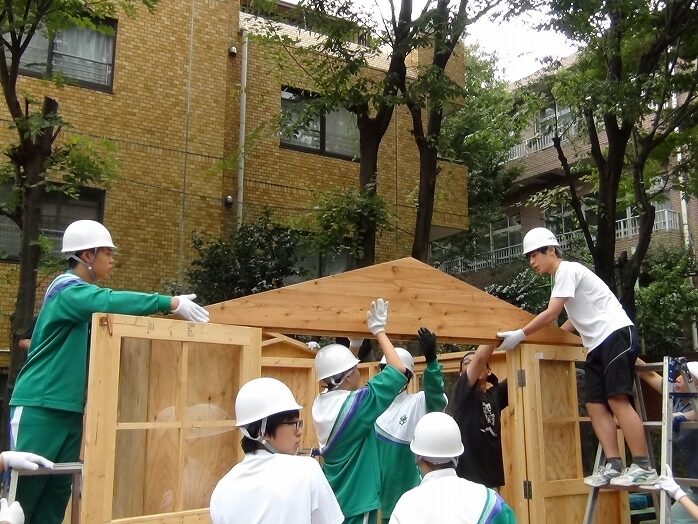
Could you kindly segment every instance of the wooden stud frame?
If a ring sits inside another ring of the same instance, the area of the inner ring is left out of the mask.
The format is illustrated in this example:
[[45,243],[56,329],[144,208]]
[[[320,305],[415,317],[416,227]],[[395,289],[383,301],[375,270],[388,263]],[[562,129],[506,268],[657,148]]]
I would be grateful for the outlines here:
[[85,443],[81,522],[90,524],[118,522],[127,523],[156,522],[164,524],[189,524],[210,521],[208,514],[208,498],[215,484],[241,457],[233,413],[233,401],[240,385],[261,375],[261,330],[254,328],[191,323],[177,320],[97,314],[93,318],[88,402],[84,438]]
[[[194,459],[216,457],[211,476],[221,478],[241,457],[238,432],[234,429],[232,405],[240,385],[259,376],[277,377],[289,386],[304,409],[301,416],[309,423],[312,404],[319,391],[311,352],[303,343],[280,333],[335,336],[366,336],[366,309],[376,296],[390,300],[388,334],[394,342],[414,339],[419,325],[437,332],[438,340],[465,344],[496,343],[496,331],[521,328],[532,316],[414,259],[403,259],[210,306],[212,324],[201,325],[174,320],[99,314],[94,316],[85,438],[85,468],[81,514],[82,523],[140,523],[185,524],[209,522],[206,496],[211,494],[213,479],[200,482],[207,493],[200,493],[186,480]],[[551,325],[528,339],[517,349],[493,354],[490,366],[501,379],[508,377],[509,407],[502,414],[502,433],[506,484],[501,493],[513,508],[520,524],[537,524],[580,521],[587,491],[581,481],[580,427],[589,421],[579,415],[574,363],[585,360],[579,338]],[[627,494],[620,492],[604,493],[597,523],[627,524]],[[449,380],[454,381],[463,352],[438,357]],[[305,424],[302,445],[306,451],[318,444],[311,423]],[[424,357],[417,357],[410,393],[418,390],[424,367]],[[377,362],[358,366],[364,381],[378,372]],[[188,409],[207,404],[202,416],[188,416]],[[526,387],[515,379],[526,373]],[[194,478],[205,478],[200,469]]]

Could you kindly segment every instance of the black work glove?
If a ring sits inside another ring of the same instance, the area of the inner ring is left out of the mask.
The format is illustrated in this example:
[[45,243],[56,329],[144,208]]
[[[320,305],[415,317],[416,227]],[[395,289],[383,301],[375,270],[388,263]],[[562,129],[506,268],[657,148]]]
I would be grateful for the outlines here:
[[436,335],[424,327],[420,327],[418,331],[418,335],[420,346],[420,351],[425,358],[427,364],[435,360],[436,360]]

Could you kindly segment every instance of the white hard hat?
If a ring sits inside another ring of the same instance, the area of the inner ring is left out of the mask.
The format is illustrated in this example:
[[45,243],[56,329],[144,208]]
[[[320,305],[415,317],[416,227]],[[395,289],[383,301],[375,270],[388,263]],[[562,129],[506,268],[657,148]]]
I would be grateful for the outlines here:
[[317,380],[320,381],[349,370],[356,366],[360,362],[347,347],[340,344],[330,344],[320,349],[315,356],[314,363],[316,372]]
[[558,240],[553,232],[546,228],[540,227],[532,229],[525,234],[523,241],[523,254],[526,255],[540,248],[550,246],[559,246]]
[[70,224],[64,232],[61,253],[71,253],[87,249],[91,249],[103,247],[115,248],[110,234],[106,227],[97,221],[89,220],[78,220]]
[[[406,369],[413,373],[414,373],[414,362],[413,357],[406,349],[399,347],[395,347],[395,350]],[[387,360],[384,355],[380,361],[380,364],[385,365],[387,364]]]
[[298,405],[291,390],[283,383],[277,379],[264,377],[249,381],[241,387],[235,400],[236,426],[244,426],[263,419],[271,415],[288,411],[301,410],[302,406]]
[[414,437],[410,445],[410,448],[414,454],[424,457],[443,458],[456,458],[461,456],[464,450],[458,425],[452,417],[442,412],[432,412],[425,415],[420,419],[415,428]]
[[698,382],[698,362],[688,362],[687,365],[689,371],[692,376],[692,378],[694,382]]

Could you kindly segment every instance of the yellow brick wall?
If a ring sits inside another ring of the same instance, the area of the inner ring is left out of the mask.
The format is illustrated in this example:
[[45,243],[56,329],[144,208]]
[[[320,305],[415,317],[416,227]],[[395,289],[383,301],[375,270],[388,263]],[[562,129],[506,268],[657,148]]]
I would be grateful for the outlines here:
[[[71,132],[91,137],[106,137],[116,144],[120,161],[117,179],[105,193],[104,223],[109,228],[118,247],[115,270],[107,285],[118,289],[159,290],[161,280],[174,278],[190,256],[190,238],[192,230],[200,228],[219,234],[222,214],[221,192],[222,176],[215,166],[224,157],[225,117],[225,96],[231,88],[227,73],[230,60],[226,51],[237,33],[238,1],[194,0],[185,2],[162,2],[152,15],[143,10],[134,18],[120,17],[117,26],[113,92],[108,93],[72,86],[57,88],[51,82],[25,77],[20,78],[19,91],[40,97],[48,95],[58,99],[61,114],[72,125]],[[0,285],[4,291],[0,302],[0,346],[6,345],[10,314],[14,310],[17,265],[3,262],[0,266]],[[0,136],[3,146],[16,139],[3,125]],[[6,121],[8,117],[3,104],[0,108],[0,118]]]
[[[280,113],[282,85],[312,90],[312,84],[290,60],[285,68],[279,68],[274,60],[268,56],[267,44],[251,41],[249,47],[247,103],[247,133],[260,126],[269,125],[270,129],[248,144],[244,179],[245,216],[255,215],[266,204],[273,212],[296,217],[309,211],[317,191],[331,187],[346,188],[358,186],[359,164],[355,162],[281,147],[279,137],[272,133],[274,119]],[[419,159],[418,151],[411,132],[412,120],[406,107],[397,107],[390,125],[383,138],[379,152],[377,185],[379,194],[388,204],[391,215],[396,219],[397,229],[380,235],[377,244],[377,262],[410,255],[416,213],[415,204],[418,189]],[[444,164],[438,180],[434,224],[463,230],[467,223],[466,169],[462,166]],[[232,115],[230,120],[237,122],[236,112],[240,107],[234,103],[228,108]],[[235,175],[231,172],[228,178],[228,187],[235,187]],[[239,77],[235,71],[233,84],[239,83]]]
[[[136,18],[120,17],[117,28],[113,92],[107,93],[74,86],[58,88],[48,81],[25,77],[20,78],[20,90],[40,98],[46,94],[59,100],[61,114],[72,124],[71,132],[90,137],[106,137],[115,143],[120,161],[118,177],[105,193],[104,221],[118,247],[115,271],[107,285],[117,289],[162,290],[161,282],[179,277],[191,258],[190,233],[198,228],[216,236],[234,226],[234,208],[223,207],[222,197],[235,194],[235,169],[221,170],[220,161],[234,157],[238,146],[239,92],[241,51],[238,1],[190,0],[160,3],[153,15],[141,10]],[[331,186],[346,187],[358,184],[358,163],[280,148],[278,137],[265,132],[255,141],[246,163],[245,192],[245,216],[252,216],[267,204],[284,217],[307,212],[317,191]],[[378,261],[409,255],[411,249],[418,170],[418,153],[410,132],[411,122],[407,110],[398,108],[380,150],[378,189],[398,221],[399,229],[378,238]],[[247,134],[279,114],[281,82],[272,64],[257,43],[250,45]],[[446,166],[438,182],[435,224],[462,229],[467,222],[466,175],[463,166]],[[5,346],[16,293],[16,264],[0,263],[0,347]],[[0,131],[0,140],[5,147],[15,139],[4,125]],[[288,70],[288,83],[302,87],[298,71]],[[237,58],[227,55],[231,43],[239,48]],[[0,119],[6,122],[9,115],[0,106]]]

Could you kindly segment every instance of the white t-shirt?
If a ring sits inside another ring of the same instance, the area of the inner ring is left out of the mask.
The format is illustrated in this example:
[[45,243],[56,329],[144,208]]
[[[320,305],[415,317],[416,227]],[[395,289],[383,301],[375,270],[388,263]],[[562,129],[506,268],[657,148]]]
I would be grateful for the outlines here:
[[391,515],[389,524],[478,524],[482,522],[491,522],[503,511],[501,498],[492,490],[482,485],[458,477],[453,467],[428,473],[423,478],[420,485],[405,493],[398,501]]
[[551,294],[551,298],[563,298],[567,299],[564,306],[569,318],[582,339],[583,344],[590,352],[608,337],[611,333],[632,323],[618,300],[605,283],[593,272],[578,262],[561,261],[554,277],[554,283]]
[[242,462],[233,467],[218,483],[212,494],[210,504],[210,513],[213,524],[231,524],[235,523],[256,524],[340,524],[345,520],[337,501],[318,463],[313,458],[270,453],[259,449],[255,454],[247,453]]

